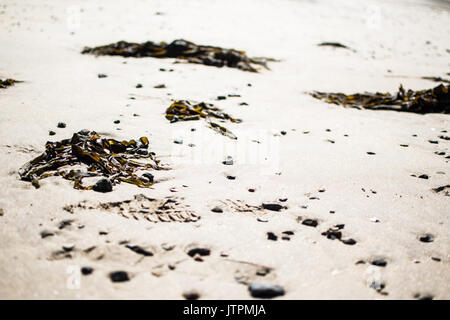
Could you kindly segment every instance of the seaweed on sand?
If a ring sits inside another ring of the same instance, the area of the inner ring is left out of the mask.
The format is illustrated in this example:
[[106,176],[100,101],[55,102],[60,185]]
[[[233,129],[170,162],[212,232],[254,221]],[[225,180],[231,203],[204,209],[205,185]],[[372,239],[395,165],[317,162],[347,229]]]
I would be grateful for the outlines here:
[[259,72],[253,65],[260,65],[267,68],[267,61],[276,61],[273,59],[260,57],[250,58],[243,51],[232,49],[228,49],[212,46],[197,45],[189,41],[179,39],[172,41],[169,45],[166,42],[156,43],[149,41],[142,43],[132,43],[123,41],[93,48],[86,47],[82,50],[82,54],[109,55],[116,55],[126,57],[137,57],[176,58],[186,60],[190,63],[194,63],[220,67],[226,66],[252,72]]
[[202,118],[206,119],[208,123],[208,126],[217,132],[232,139],[238,139],[231,131],[220,125],[212,121],[211,118],[219,119],[223,121],[227,120],[233,123],[239,123],[242,121],[240,119],[236,119],[225,113],[217,107],[211,104],[207,104],[203,102],[193,105],[189,101],[185,100],[178,100],[173,102],[170,106],[166,111],[166,118],[171,122],[195,120]]
[[0,88],[6,88],[15,84],[15,83],[19,81],[17,81],[13,79],[9,79],[1,80],[0,78]]
[[450,86],[441,84],[431,89],[417,91],[409,90],[407,91],[400,85],[398,92],[394,94],[386,93],[373,93],[355,94],[347,95],[343,93],[328,93],[315,91],[310,94],[315,98],[321,99],[329,103],[346,106],[351,106],[360,107],[373,110],[388,110],[417,113],[421,114],[430,113],[450,113]]
[[[56,142],[47,142],[43,153],[20,168],[19,173],[21,180],[30,181],[38,189],[40,180],[50,176],[60,176],[68,180],[74,181],[74,189],[91,190],[94,186],[82,186],[82,178],[101,176],[108,178],[112,184],[123,182],[130,183],[142,187],[151,187],[153,183],[152,179],[146,178],[151,175],[145,173],[150,169],[159,170],[165,169],[159,165],[159,161],[154,159],[154,153],[148,153],[148,141],[147,137],[142,137],[137,141],[133,140],[121,142],[113,139],[102,138],[94,131],[83,130],[73,134],[72,138]],[[146,163],[136,161],[136,159],[147,159]],[[77,166],[77,169],[70,169],[69,166]],[[144,172],[139,176],[140,171]]]

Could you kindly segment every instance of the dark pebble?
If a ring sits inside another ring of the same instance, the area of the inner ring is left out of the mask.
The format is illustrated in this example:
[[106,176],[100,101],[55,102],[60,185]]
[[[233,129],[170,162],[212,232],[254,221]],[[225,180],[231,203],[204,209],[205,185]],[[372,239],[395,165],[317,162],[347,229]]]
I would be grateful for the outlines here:
[[125,247],[129,249],[138,254],[140,254],[146,256],[153,256],[153,253],[137,245],[126,245]]
[[273,211],[279,211],[284,207],[279,204],[273,203],[263,203],[262,205],[263,209],[265,209]]
[[194,248],[189,250],[187,253],[189,256],[193,257],[197,254],[201,256],[209,256],[211,252],[209,248],[197,247],[199,248]]
[[109,273],[110,280],[113,282],[122,282],[129,281],[130,279],[127,273],[128,272],[122,271],[117,271]]
[[217,206],[211,209],[212,212],[221,213],[223,212],[223,209]]
[[341,240],[343,241],[341,242],[347,245],[355,245],[357,243],[354,239],[350,238],[348,239]]
[[433,144],[437,144],[440,143],[436,140],[428,140],[429,143]]
[[148,179],[150,183],[153,183],[154,181],[154,175],[150,173],[144,173],[142,176]]
[[40,232],[41,238],[45,238],[47,237],[54,236],[54,233],[47,231],[42,231],[41,234]]
[[106,74],[100,73],[98,74],[98,78],[105,78],[108,76]]
[[52,136],[56,134],[54,131],[49,131],[49,135]]
[[316,227],[318,224],[317,220],[313,219],[306,219],[304,220],[303,220],[302,224],[308,226],[312,227]]
[[431,257],[432,260],[439,262],[441,261],[441,259],[437,257]]
[[418,177],[418,178],[425,179],[429,179],[429,176],[427,174],[423,174],[419,176]]
[[381,258],[379,259],[374,260],[370,263],[373,265],[381,267],[385,267],[387,265],[387,261],[385,259]]
[[198,300],[200,296],[197,292],[193,291],[190,291],[183,293],[183,297],[187,300]]
[[430,235],[426,234],[428,235],[424,235],[419,238],[420,241],[425,243],[429,243],[434,241],[434,238]]
[[226,98],[226,96],[217,96],[217,100],[225,100]]
[[113,188],[112,189],[112,184],[110,180],[105,178],[98,180],[93,187],[93,189],[94,191],[106,193],[107,192],[111,192]]
[[142,88],[143,87],[142,84],[138,83],[136,86],[136,88]]
[[84,275],[90,275],[93,271],[94,269],[92,267],[86,266],[87,267],[82,267],[81,269],[81,273]]
[[282,131],[280,132],[282,135],[286,135],[288,133],[286,131]]
[[373,152],[367,152],[368,155],[375,155],[375,153]]
[[278,285],[269,284],[265,283],[251,283],[248,288],[252,297],[259,298],[273,298],[279,296],[281,296],[285,294],[285,292],[284,288]]
[[249,105],[245,102],[242,102],[238,104],[241,106],[247,106]]
[[268,232],[267,234],[267,238],[268,240],[277,241],[278,237],[272,232]]
[[116,124],[119,124],[120,122],[120,120],[114,120],[115,125]]
[[57,125],[58,128],[65,128],[66,126],[66,124],[62,122],[59,122]]
[[235,180],[237,178],[234,176],[229,175],[228,177],[227,175],[227,179],[231,180]]

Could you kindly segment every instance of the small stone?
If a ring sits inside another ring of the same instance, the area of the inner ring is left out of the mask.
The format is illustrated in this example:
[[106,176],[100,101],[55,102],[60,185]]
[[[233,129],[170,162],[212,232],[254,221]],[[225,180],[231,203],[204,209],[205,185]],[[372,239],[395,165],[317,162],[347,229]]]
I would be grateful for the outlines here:
[[65,128],[66,126],[67,125],[63,122],[59,122],[57,125],[58,128]]
[[400,144],[401,147],[408,147],[410,145],[404,144]]
[[355,245],[357,243],[354,239],[350,238],[348,239],[341,240],[343,241],[341,242],[347,245]]
[[164,244],[161,244],[161,246],[164,250],[169,251],[173,250],[175,247],[175,245],[170,245],[166,243],[162,243]]
[[196,291],[188,291],[183,293],[183,297],[187,300],[198,300],[200,296]]
[[253,188],[249,188],[248,191],[249,192],[253,193],[254,191],[255,193],[255,189]]
[[154,175],[150,173],[145,173],[141,175],[143,176],[142,177],[146,178],[150,183],[153,183],[154,181]]
[[379,259],[374,260],[370,263],[373,265],[381,267],[385,267],[387,265],[387,261],[384,259],[383,258],[379,258]]
[[130,279],[127,272],[123,271],[117,271],[109,273],[109,277],[112,282],[122,282],[129,281]]
[[376,223],[380,222],[380,220],[378,218],[374,217],[370,218],[370,221]]
[[81,269],[81,273],[84,275],[90,275],[93,271],[94,269],[92,267],[86,266],[87,267],[82,267]]
[[142,88],[143,87],[142,84],[138,83],[136,86],[136,88]]
[[288,133],[285,131],[281,131],[281,133],[280,131],[281,135],[286,135]]
[[116,124],[119,124],[120,122],[120,120],[114,120],[115,125]]
[[436,140],[428,140],[429,143],[433,144],[437,144],[440,142]]
[[108,76],[106,74],[100,73],[98,74],[98,78],[105,78]]
[[368,155],[375,155],[377,153],[371,152],[367,152]]
[[239,103],[240,106],[248,106],[248,103],[244,102]]
[[270,221],[266,218],[262,217],[258,217],[257,220],[257,221],[262,222],[267,222]]
[[441,261],[441,259],[437,257],[431,257],[432,260],[439,262]]
[[237,178],[234,176],[229,175],[228,174],[227,179],[231,180],[235,180]]
[[217,206],[211,209],[212,212],[221,213],[223,212],[223,209]]
[[158,84],[160,85],[156,85],[152,88],[161,89],[166,88],[165,84]]
[[107,192],[111,192],[113,188],[112,189],[112,184],[110,180],[105,178],[99,180],[94,184],[93,189],[94,191],[106,193]]
[[428,234],[422,236],[418,239],[422,242],[427,243],[433,242],[434,240],[433,236],[432,236]]
[[217,100],[225,100],[226,98],[226,96],[217,96]]
[[50,130],[49,133],[50,136],[52,136],[56,134],[55,132]]
[[429,179],[429,176],[427,174],[423,174],[419,176],[418,177],[418,178],[425,179]]
[[268,240],[277,241],[278,237],[272,232],[267,232],[267,238]]
[[317,220],[313,219],[306,219],[302,221],[302,224],[308,226],[312,227],[316,227],[318,224]]
[[208,248],[204,247],[195,247],[197,248],[193,248],[189,250],[188,250],[187,254],[192,257],[196,256],[194,255],[205,256],[209,256],[211,252],[212,251]]
[[233,158],[231,156],[227,156],[226,158],[227,159],[222,162],[224,165],[233,165],[234,161],[233,163]]
[[268,210],[275,211],[279,211],[284,208],[282,207],[284,206],[279,205],[281,204],[271,203],[262,203],[262,208]]
[[68,252],[72,251],[75,247],[75,245],[71,243],[67,244],[64,244],[62,247],[64,251]]
[[370,286],[370,288],[372,288],[376,290],[378,292],[379,292],[385,288],[385,285],[382,283],[378,281],[373,281]]
[[279,198],[278,200],[281,202],[285,202],[289,199],[287,198]]
[[251,283],[248,288],[252,297],[259,298],[275,298],[273,297],[281,296],[285,294],[285,292],[284,288],[278,285],[271,284],[265,283]]
[[191,147],[195,147],[195,144],[189,143],[188,146]]
[[4,209],[2,208],[0,208],[0,216],[3,216],[4,214]]
[[51,232],[47,231],[42,231],[40,234],[41,238],[45,238],[47,237],[54,236],[55,234]]

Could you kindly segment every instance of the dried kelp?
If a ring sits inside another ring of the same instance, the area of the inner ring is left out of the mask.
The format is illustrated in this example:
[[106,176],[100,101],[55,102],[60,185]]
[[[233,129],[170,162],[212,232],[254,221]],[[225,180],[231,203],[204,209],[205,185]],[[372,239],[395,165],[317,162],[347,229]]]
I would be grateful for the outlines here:
[[220,125],[212,121],[211,118],[219,119],[223,121],[227,120],[233,123],[238,123],[242,121],[240,119],[236,119],[225,113],[220,109],[212,104],[207,104],[203,102],[194,105],[190,102],[186,100],[176,100],[166,111],[166,118],[172,122],[194,120],[198,120],[202,118],[206,119],[208,123],[208,126],[219,133],[232,139],[238,139],[231,131]]
[[430,113],[450,113],[450,85],[444,86],[443,84],[431,89],[415,91],[411,90],[405,91],[401,84],[399,90],[396,94],[384,93],[373,93],[355,94],[347,95],[343,93],[334,93],[314,92],[310,94],[317,99],[321,99],[329,103],[346,106],[351,106],[374,110],[388,110],[417,113],[421,114]]
[[[83,130],[77,133],[73,134],[72,138],[56,142],[47,142],[45,146],[45,152],[24,165],[19,171],[20,179],[30,181],[35,187],[39,187],[39,180],[51,176],[60,176],[68,180],[74,181],[74,189],[91,190],[95,186],[82,186],[82,179],[88,177],[95,177],[102,176],[108,178],[111,184],[123,182],[134,184],[140,187],[150,187],[153,183],[152,175],[147,172],[151,169],[158,170],[165,169],[159,165],[159,160],[154,160],[154,153],[148,151],[149,140],[145,137],[141,137],[138,141],[133,140],[121,142],[113,139],[102,138],[94,131]],[[146,163],[136,161],[136,159],[146,159]],[[75,169],[67,168],[76,165]]]
[[93,48],[86,47],[82,50],[82,54],[108,55],[116,55],[126,57],[135,57],[176,58],[186,60],[191,63],[201,64],[219,67],[225,66],[240,69],[244,71],[259,72],[253,65],[260,65],[267,68],[267,61],[274,61],[274,59],[258,57],[259,58],[248,58],[244,51],[232,49],[228,49],[212,46],[197,45],[189,41],[179,39],[167,44],[166,42],[156,43],[149,41],[142,43],[132,43],[123,41]]
[[121,201],[101,203],[89,203],[87,200],[74,205],[65,206],[63,209],[71,213],[74,213],[79,210],[99,210],[116,214],[124,218],[139,220],[146,220],[150,222],[194,222],[200,219],[200,216],[190,209],[189,206],[183,203],[184,198],[169,197],[158,199],[150,198],[142,194],[136,194],[133,199]]
[[13,79],[9,79],[1,80],[0,78],[0,88],[6,88],[15,84],[15,83],[19,81],[17,81]]

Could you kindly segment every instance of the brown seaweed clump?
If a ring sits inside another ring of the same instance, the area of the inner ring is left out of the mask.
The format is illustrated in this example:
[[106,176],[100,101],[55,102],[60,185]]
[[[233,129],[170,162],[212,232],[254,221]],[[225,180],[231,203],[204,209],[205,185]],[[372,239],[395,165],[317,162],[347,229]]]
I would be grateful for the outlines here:
[[86,47],[82,50],[82,54],[108,55],[128,57],[133,57],[176,58],[186,60],[190,63],[202,64],[212,66],[221,67],[225,66],[240,69],[244,71],[258,72],[252,64],[267,67],[267,61],[274,61],[274,59],[266,58],[250,58],[242,51],[211,46],[197,45],[189,41],[179,39],[167,44],[166,42],[156,43],[149,41],[142,43],[132,43],[123,41],[93,48]]
[[186,100],[178,100],[173,103],[170,106],[166,111],[166,117],[171,123],[179,121],[198,120],[201,118],[207,119],[208,126],[217,132],[232,139],[237,139],[237,137],[229,130],[212,121],[211,117],[223,121],[227,120],[233,123],[240,123],[242,120],[233,118],[214,105],[202,102],[194,105],[190,102]]
[[[50,176],[60,176],[68,180],[74,181],[74,189],[91,190],[95,186],[82,186],[82,179],[88,177],[105,177],[113,184],[123,182],[130,183],[142,187],[151,187],[153,183],[153,176],[147,171],[151,169],[158,170],[164,169],[159,165],[159,161],[154,159],[154,154],[147,151],[149,142],[146,137],[142,137],[137,141],[133,140],[120,142],[113,139],[102,138],[94,131],[83,130],[73,134],[72,139],[67,139],[57,142],[47,142],[43,153],[20,168],[19,173],[21,180],[30,181],[38,189],[40,180]],[[146,159],[147,163],[139,162],[135,159]],[[77,167],[70,170],[71,165]]]
[[15,84],[16,80],[12,79],[8,79],[2,80],[0,78],[0,88],[4,89],[5,88],[6,88]]
[[359,94],[359,93],[348,95],[341,93],[334,93],[314,92],[310,94],[317,99],[321,99],[329,103],[346,106],[351,106],[374,110],[388,110],[417,113],[421,114],[432,113],[450,113],[450,85],[445,86],[443,84],[431,89],[415,91],[411,90],[405,91],[401,84],[399,90],[396,94],[392,95],[388,93],[369,93]]

